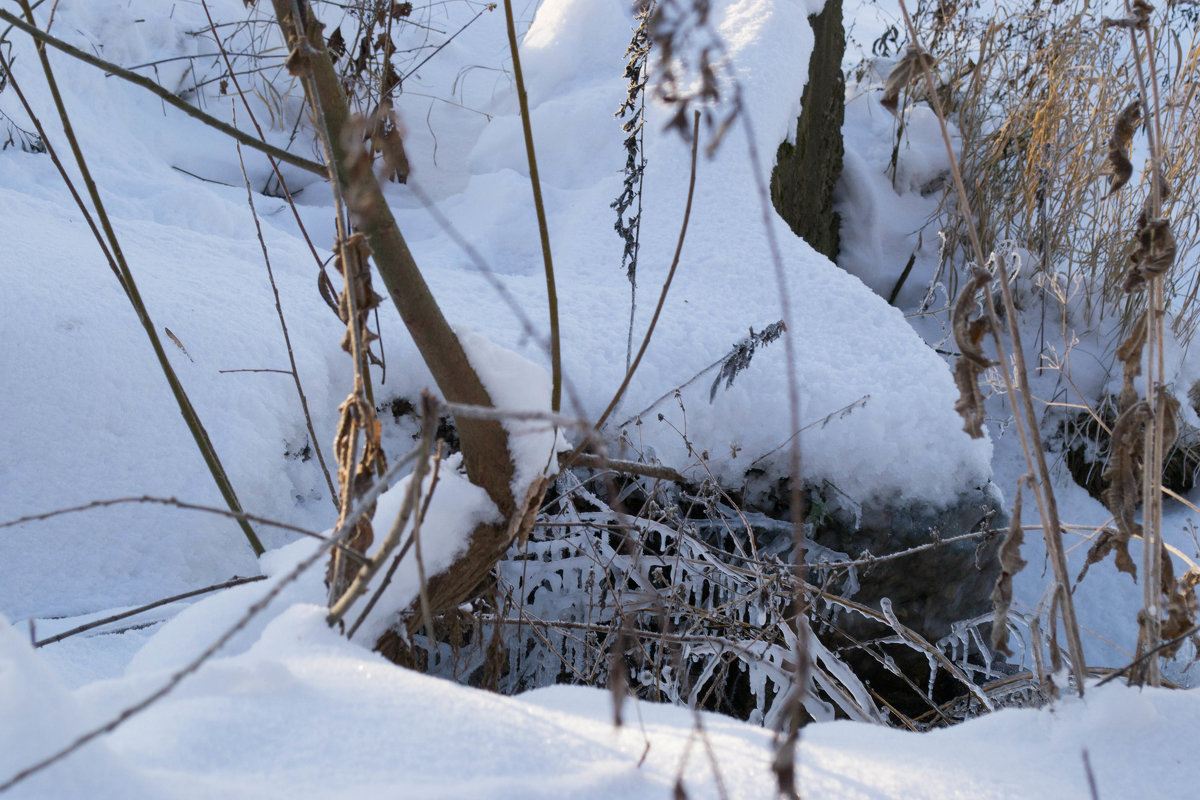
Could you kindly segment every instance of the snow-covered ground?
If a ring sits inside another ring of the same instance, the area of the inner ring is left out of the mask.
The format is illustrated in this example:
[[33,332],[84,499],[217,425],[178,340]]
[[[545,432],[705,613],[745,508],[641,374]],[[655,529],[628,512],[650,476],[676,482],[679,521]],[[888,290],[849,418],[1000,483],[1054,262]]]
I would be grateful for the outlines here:
[[[856,279],[815,253],[771,213],[764,223],[762,185],[778,143],[794,132],[819,0],[720,0],[712,15],[752,126],[734,124],[715,156],[699,162],[696,198],[678,272],[645,360],[617,414],[636,454],[695,471],[682,431],[718,477],[731,480],[789,439],[785,343],[760,347],[747,371],[709,397],[716,371],[691,382],[747,335],[781,319],[780,292],[787,292],[805,424],[852,405],[854,409],[803,433],[805,476],[829,480],[858,501],[887,496],[937,503],[993,478],[1006,493],[1024,470],[1010,436],[972,442],[961,431],[949,369],[898,311],[878,296],[904,257],[897,245],[934,208],[917,191],[945,166],[928,118],[912,117],[896,188],[879,175],[893,120],[861,97],[847,108],[847,206],[874,223],[842,236]],[[610,698],[597,690],[557,687],[506,699],[400,669],[326,628],[319,565],[288,587],[205,665],[145,711],[9,792],[16,797],[607,797],[668,798],[678,777],[690,797],[765,797],[773,792],[771,732],[731,720],[641,702],[614,729]],[[287,369],[287,356],[232,143],[136,87],[52,53],[67,107],[156,327],[171,330],[170,355],[248,511],[320,531],[337,519],[310,446],[291,377],[261,370]],[[167,507],[127,504],[0,528],[0,783],[150,695],[233,626],[315,544],[262,526],[269,553],[257,562],[232,521]],[[0,233],[5,245],[1,339],[0,522],[102,499],[155,495],[221,506],[137,320],[47,156],[11,147],[0,153]],[[547,408],[546,296],[501,8],[460,0],[413,11],[438,42],[477,18],[406,81],[398,102],[414,183],[488,263],[486,276],[406,186],[388,186],[388,199],[441,306],[512,407]],[[1138,691],[1112,685],[1045,710],[1005,711],[925,736],[843,722],[808,726],[799,753],[801,788],[807,798],[1088,797],[1087,762],[1101,798],[1187,796],[1187,744],[1200,728],[1200,700],[1194,692]],[[515,4],[559,287],[567,413],[595,419],[624,375],[630,291],[612,224],[625,156],[614,111],[625,95],[624,56],[633,16],[620,0],[545,0]],[[202,6],[138,0],[60,0],[51,33],[127,67],[188,55],[140,70],[171,90],[222,74]],[[316,293],[314,260],[283,200],[255,195],[316,434],[327,452],[351,375],[340,323]],[[645,329],[676,244],[689,177],[689,147],[664,127],[670,109],[650,103],[635,338]],[[1078,592],[1090,659],[1113,666],[1128,659],[1141,588],[1099,564]],[[452,557],[459,534],[490,511],[448,464],[424,531],[434,559]],[[378,315],[388,366],[376,397],[414,397],[433,382],[387,302]],[[34,650],[28,642],[124,608],[233,577],[273,576]],[[15,31],[4,54],[62,156],[68,152],[31,43]],[[299,169],[283,169],[321,254],[333,243],[331,192]],[[276,145],[286,143],[302,97],[282,73],[243,79],[284,93],[252,101]],[[1064,478],[1060,505],[1070,522],[1102,524],[1108,513]],[[1038,544],[1029,544],[1016,598],[1029,609],[1046,588]],[[187,99],[228,120],[232,99],[213,82]],[[208,0],[219,23],[269,13],[234,0]],[[386,530],[405,490],[402,482],[381,501],[375,527]],[[0,110],[24,129],[31,128],[11,89],[0,93]],[[266,159],[244,151],[254,190],[268,183]],[[544,462],[555,438],[531,436],[525,463]],[[405,606],[416,577],[401,575],[386,606]],[[781,288],[764,224],[778,242],[784,284]],[[279,61],[270,25],[259,49]],[[517,302],[521,316],[497,296],[497,280]],[[322,7],[329,31],[340,25],[336,7]],[[1179,510],[1168,522],[1178,534],[1188,517]],[[303,129],[294,149],[313,156]]]

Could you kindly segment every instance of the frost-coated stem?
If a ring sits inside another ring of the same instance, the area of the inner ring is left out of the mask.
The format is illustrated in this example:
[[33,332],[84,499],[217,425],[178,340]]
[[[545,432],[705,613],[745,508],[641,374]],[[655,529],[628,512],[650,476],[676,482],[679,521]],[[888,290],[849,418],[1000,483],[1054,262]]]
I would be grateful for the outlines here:
[[[1164,418],[1167,413],[1165,391],[1159,391],[1165,374],[1164,321],[1164,274],[1156,273],[1149,278],[1147,334],[1145,366],[1146,378],[1145,400],[1153,412],[1152,422],[1144,442],[1143,459],[1143,592],[1142,636],[1139,649],[1148,652],[1156,651],[1161,640],[1162,588],[1162,467],[1164,452]],[[1163,200],[1161,104],[1154,60],[1154,44],[1152,30],[1145,28],[1147,66],[1143,65],[1136,29],[1129,29],[1130,42],[1143,105],[1153,105],[1148,109],[1146,129],[1150,154],[1151,180],[1148,217],[1161,218]],[[1148,658],[1143,666],[1145,683],[1157,687],[1161,681],[1158,658]],[[1126,14],[1133,15],[1130,3],[1125,0]]]
[[[1161,639],[1162,587],[1162,470],[1164,426],[1166,411],[1166,396],[1160,384],[1165,374],[1163,275],[1157,271],[1147,279],[1147,336],[1144,351],[1145,401],[1154,414],[1144,434],[1142,455],[1143,547],[1143,611],[1139,616],[1139,652],[1154,651]],[[1146,109],[1146,133],[1150,152],[1151,180],[1150,195],[1143,213],[1147,219],[1161,218],[1163,199],[1161,106],[1153,57],[1155,48],[1152,32],[1148,26],[1143,31],[1146,39],[1148,64],[1143,66],[1136,28],[1129,27],[1129,38],[1141,100]],[[1143,668],[1142,679],[1150,685],[1160,685],[1158,659],[1149,659]],[[1128,0],[1124,3],[1127,16],[1135,16]]]

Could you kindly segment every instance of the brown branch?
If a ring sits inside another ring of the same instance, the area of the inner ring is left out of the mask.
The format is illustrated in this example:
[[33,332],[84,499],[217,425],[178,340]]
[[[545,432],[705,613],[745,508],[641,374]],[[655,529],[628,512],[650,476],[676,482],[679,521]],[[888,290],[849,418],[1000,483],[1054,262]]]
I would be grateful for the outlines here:
[[536,158],[527,96],[521,67],[513,17],[511,0],[504,0],[506,24],[523,129],[527,159],[543,257],[549,311],[552,381],[551,409],[556,412],[560,410],[561,400],[562,376],[557,295],[548,228]]
[[[433,297],[384,198],[359,137],[353,135],[350,113],[337,75],[327,55],[320,25],[309,13],[298,25],[290,0],[273,0],[276,16],[293,57],[290,67],[306,71],[311,103],[318,106],[325,120],[336,178],[347,194],[352,219],[369,241],[377,269],[420,354],[446,400],[469,405],[492,406],[491,399]],[[485,489],[506,518],[516,507],[509,485],[513,469],[509,454],[507,433],[498,422],[478,419],[457,420],[465,464],[470,480]]]
[[[44,45],[39,41],[36,50],[66,137],[111,250],[106,250],[121,277],[128,298],[143,327],[184,420],[222,496],[231,511],[238,513],[242,512],[240,502],[207,432],[169,360],[136,284],[72,126]],[[262,555],[264,549],[256,534],[244,518],[238,518],[239,526],[256,556]],[[27,0],[20,0],[24,12],[31,22],[34,16]]]
[[602,456],[585,453],[581,453],[574,458],[574,466],[602,470],[609,470],[620,473],[631,474],[657,479],[665,480],[682,485],[685,481],[684,477],[674,469],[661,465],[648,464],[625,460],[607,458]]

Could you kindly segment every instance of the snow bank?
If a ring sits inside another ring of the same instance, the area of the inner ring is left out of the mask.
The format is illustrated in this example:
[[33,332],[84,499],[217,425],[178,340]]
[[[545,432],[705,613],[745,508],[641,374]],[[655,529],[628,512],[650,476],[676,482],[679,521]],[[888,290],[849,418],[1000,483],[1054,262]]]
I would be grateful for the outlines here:
[[[556,454],[570,448],[559,427],[547,420],[535,418],[551,411],[552,383],[550,375],[543,367],[461,326],[456,332],[472,366],[479,376],[495,408],[514,413],[513,417],[501,420],[509,438],[509,448],[514,468],[511,487],[515,504],[520,508],[533,481],[544,476],[553,476],[558,470]],[[521,415],[534,415],[533,419],[520,419]]]
[[[334,518],[289,376],[228,370],[287,369],[286,355],[231,142],[137,88],[66,58],[52,55],[74,122],[157,329],[169,328],[185,350],[165,345],[247,509],[319,531]],[[0,155],[0,230],[20,279],[10,281],[10,312],[0,319],[0,355],[8,377],[0,412],[10,422],[0,434],[0,506],[9,518],[107,497],[155,494],[223,506],[168,392],[145,336],[46,157],[9,150]],[[811,43],[807,5],[773,0],[724,0],[713,11],[755,133],[735,125],[714,159],[700,161],[696,202],[679,270],[652,344],[610,429],[624,432],[631,448],[702,478],[707,468],[725,482],[738,483],[749,466],[780,470],[789,432],[783,343],[763,347],[732,386],[708,397],[715,369],[672,396],[748,334],[780,319],[780,303],[749,146],[757,147],[763,180],[777,144],[793,131]],[[475,335],[546,367],[544,280],[501,13],[486,12],[409,80],[399,100],[414,179],[497,273],[487,279],[402,185],[387,187],[403,230],[451,324],[469,324]],[[891,308],[806,246],[771,213],[791,297],[805,432],[802,439],[805,476],[828,479],[860,501],[875,496],[943,501],[987,479],[989,446],[961,434],[949,373]],[[622,57],[633,23],[625,4],[546,0],[528,30],[524,57],[558,276],[567,412],[594,420],[624,377],[629,298],[610,204],[620,191],[624,154],[614,110],[625,94]],[[232,521],[159,507],[125,506],[24,525],[0,538],[0,560],[26,565],[2,581],[0,606],[13,614],[74,613],[136,602],[255,571],[250,551]],[[194,92],[187,81],[220,76],[202,7],[176,6],[169,15],[149,0],[64,0],[57,5],[54,33],[130,66],[186,55],[145,70],[215,114],[229,119],[231,103],[213,82]],[[314,291],[315,266],[282,200],[260,196],[257,202],[318,438],[328,451],[339,402],[349,388],[349,363],[337,346],[342,328]],[[670,110],[652,101],[646,131],[647,158],[635,339],[640,339],[675,245],[688,175],[688,147],[662,128]],[[385,309],[380,321],[390,367],[380,397],[415,396],[432,381],[398,320]],[[331,210],[328,189],[288,169],[317,246],[329,247]],[[16,74],[52,134],[56,117],[29,42],[13,36]],[[479,9],[455,3],[422,10],[424,23],[455,31]],[[279,76],[277,113],[300,114],[300,99]],[[535,337],[495,293],[498,278],[532,321]],[[209,3],[218,22],[247,14],[236,0]],[[269,173],[262,157],[245,153],[253,186],[264,186]],[[528,438],[523,432],[541,468],[552,445]],[[3,94],[0,111],[24,119],[11,93]],[[287,539],[260,526],[269,547]],[[346,21],[328,6],[330,30]],[[542,393],[542,377],[524,387]]]
[[[768,248],[750,145],[760,153],[759,177],[765,181],[776,147],[795,127],[812,37],[805,8],[791,3],[744,0],[714,4],[713,18],[725,43],[755,134],[752,142],[739,124],[732,129],[714,158],[699,163],[696,197],[682,259],[654,339],[615,419],[640,455],[657,458],[698,478],[709,469],[724,482],[739,483],[748,467],[782,470],[786,459],[787,373],[782,342],[759,349],[747,371],[708,401],[716,370],[709,370],[676,399],[671,392],[726,356],[737,342],[781,318],[778,283]],[[945,364],[914,335],[899,313],[799,240],[770,212],[791,297],[804,423],[813,425],[802,437],[805,476],[828,479],[858,500],[898,497],[943,502],[987,480],[990,447],[967,439],[953,410],[955,391]],[[565,378],[583,408],[564,407],[592,419],[604,408],[624,373],[630,287],[620,268],[621,241],[610,231],[625,157],[613,112],[624,93],[622,55],[633,23],[623,5],[551,0],[542,4],[522,48],[558,280]],[[459,151],[439,149],[438,163],[465,161],[470,173],[445,182],[441,173],[414,163],[413,180],[442,200],[441,207],[473,243],[526,309],[540,336],[545,336],[544,296],[519,118],[511,87],[501,82],[461,98],[492,115],[490,122],[472,121],[479,134]],[[672,110],[651,102],[645,145],[647,156],[635,344],[645,329],[676,243],[688,183],[688,146],[662,129]],[[450,319],[471,318],[473,327],[545,364],[549,360],[517,321],[501,311],[482,323],[478,301],[488,285],[450,241],[431,236],[413,244],[419,263],[443,265],[429,277]],[[423,209],[400,215],[407,230],[429,226]],[[501,49],[500,26],[493,25],[491,52]],[[423,106],[410,97],[404,113],[414,117]],[[417,150],[425,132],[412,125]],[[406,189],[392,190],[402,207]]]
[[[441,464],[433,488],[434,474],[427,475],[422,484],[421,499],[430,498],[419,533],[424,571],[427,580],[448,568],[467,545],[471,534],[478,524],[499,522],[499,513],[485,491],[467,480],[461,464],[461,454],[454,454]],[[417,598],[421,586],[415,550],[410,552],[401,562],[383,592],[376,608],[354,638],[369,647],[395,622],[395,613],[405,609]],[[411,481],[411,474],[381,496],[373,520],[377,544],[394,525]],[[364,599],[360,599],[349,615],[351,621],[357,619],[368,599],[383,585],[387,569],[380,571],[371,582]],[[408,541],[412,533],[414,521],[411,517],[400,542]]]
[[[11,627],[6,617],[0,616],[0,718],[5,721],[0,727],[0,783],[6,782],[18,772],[56,752],[86,730],[89,716],[79,702],[69,694],[46,664],[32,649],[27,639]],[[14,798],[74,797],[109,798],[156,798],[134,768],[116,756],[105,742],[96,742],[85,746],[71,759],[61,764],[51,772],[33,776],[4,796]]]
[[[347,641],[325,625],[323,607],[299,603],[274,616],[241,648],[217,656],[170,694],[103,739],[22,786],[15,796],[309,798],[333,796],[394,797],[399,789],[419,798],[624,798],[652,800],[670,796],[677,775],[690,798],[758,798],[774,796],[772,733],[760,727],[706,713],[642,702],[626,705],[624,727],[613,728],[611,697],[601,690],[556,686],[509,699],[401,669]],[[1190,746],[1200,722],[1200,691],[1142,690],[1115,685],[1090,689],[1086,700],[1067,699],[1046,710],[1003,710],[947,730],[918,734],[853,722],[815,723],[804,729],[797,762],[801,792],[813,800],[1077,798],[1089,798],[1085,754],[1101,797],[1186,797],[1191,793]],[[130,671],[124,678],[96,682],[69,696],[15,631],[0,627],[0,708],[8,719],[23,719],[0,749],[0,781],[35,756],[63,744],[85,726],[101,723],[158,687],[167,673]],[[191,619],[206,631],[222,614],[211,603],[212,620]],[[163,629],[157,635],[180,644],[182,632]],[[91,642],[100,653],[110,636]],[[694,730],[702,723],[707,745]]]

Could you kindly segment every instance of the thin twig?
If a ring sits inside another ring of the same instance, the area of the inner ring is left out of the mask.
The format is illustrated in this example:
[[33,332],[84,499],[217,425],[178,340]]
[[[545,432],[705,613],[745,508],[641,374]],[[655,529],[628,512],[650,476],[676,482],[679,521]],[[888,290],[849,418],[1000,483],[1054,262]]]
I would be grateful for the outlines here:
[[[337,491],[324,458],[319,439],[315,431],[305,392],[300,379],[289,332],[282,309],[280,296],[274,276],[267,247],[256,208],[240,144],[236,147],[247,196],[247,201],[252,217],[274,299],[275,307],[286,347],[290,368],[290,374],[293,379],[310,439],[327,485],[335,510],[340,508]],[[236,124],[236,107],[232,113]]]
[[27,23],[0,8],[0,18],[37,40],[89,65],[99,68],[150,91],[166,103],[211,127],[223,132],[245,145],[314,174],[324,177],[327,171],[321,165],[255,138],[203,112],[152,81],[115,64],[94,56],[42,31],[31,23]]
[[[127,295],[149,339],[157,359],[190,431],[219,490],[232,512],[240,513],[242,509],[233,486],[199,417],[169,361],[147,309],[141,297],[79,143],[76,137],[43,43],[39,40],[37,50],[40,62],[68,141],[111,250],[111,256],[119,269]],[[241,517],[238,524],[256,556],[262,555],[264,549],[256,534],[245,519]],[[33,15],[28,0],[19,0],[32,29]],[[12,17],[6,12],[0,11],[0,18]]]
[[326,555],[330,549],[353,533],[360,517],[367,513],[377,498],[386,488],[390,479],[404,466],[416,457],[418,451],[414,450],[391,467],[387,474],[362,495],[358,506],[348,514],[329,539],[321,544],[314,552],[281,578],[262,598],[250,606],[238,621],[201,653],[173,674],[163,685],[139,702],[126,708],[107,722],[90,730],[53,754],[23,769],[0,785],[0,794],[70,755],[89,742],[115,729],[171,692],[186,678],[195,672],[259,614],[289,585]]
[[511,0],[504,0],[507,31],[524,135],[527,158],[530,172],[530,179],[537,218],[543,258],[547,291],[550,335],[552,384],[551,409],[556,412],[561,408],[562,375],[557,294],[548,228],[536,158],[527,96],[521,66],[511,4]]
[[[209,23],[209,29],[226,66],[227,72],[238,96],[242,101],[243,106],[260,139],[265,141],[266,136],[247,98],[247,94],[242,88],[231,62],[227,50],[217,34],[217,26],[213,21],[206,1],[202,0],[202,5]],[[319,271],[323,272],[324,264],[309,234],[297,207],[291,192],[276,159],[268,154],[268,160],[295,220],[298,228],[316,263]],[[302,117],[297,116],[297,127]]]
[[683,219],[674,255],[657,304],[648,327],[638,351],[624,378],[607,407],[598,419],[594,426],[598,431],[602,427],[619,403],[628,387],[648,347],[665,304],[681,255],[690,218],[695,189],[700,117],[700,113],[697,109],[694,113],[692,137],[692,146],[689,185]]
[[267,575],[248,577],[236,577],[224,582],[176,595],[98,620],[84,624],[50,637],[34,642],[34,647],[38,648],[55,643],[76,635],[120,620],[139,615],[153,609],[193,597],[249,583],[265,580]]
[[[809,652],[808,597],[804,589],[803,572],[807,559],[807,542],[804,531],[807,509],[803,486],[801,439],[797,434],[791,441],[789,452],[789,471],[788,492],[793,542],[791,558],[792,602],[791,614],[796,638],[793,677],[794,691],[785,718],[786,729],[782,740],[777,742],[777,750],[773,764],[781,791],[798,800],[796,761],[805,702],[813,666]],[[798,358],[788,281],[775,233],[775,215],[758,151],[752,121],[744,112],[741,120],[745,129],[748,152],[759,198],[763,227],[771,255],[784,324],[784,342],[788,394],[789,430],[801,431],[802,412],[797,369]]]
[[613,459],[597,455],[585,453],[581,453],[574,458],[574,466],[602,470],[610,470],[615,472],[636,475],[663,480],[682,485],[685,481],[682,475],[672,468],[656,464],[647,464],[633,461]]

